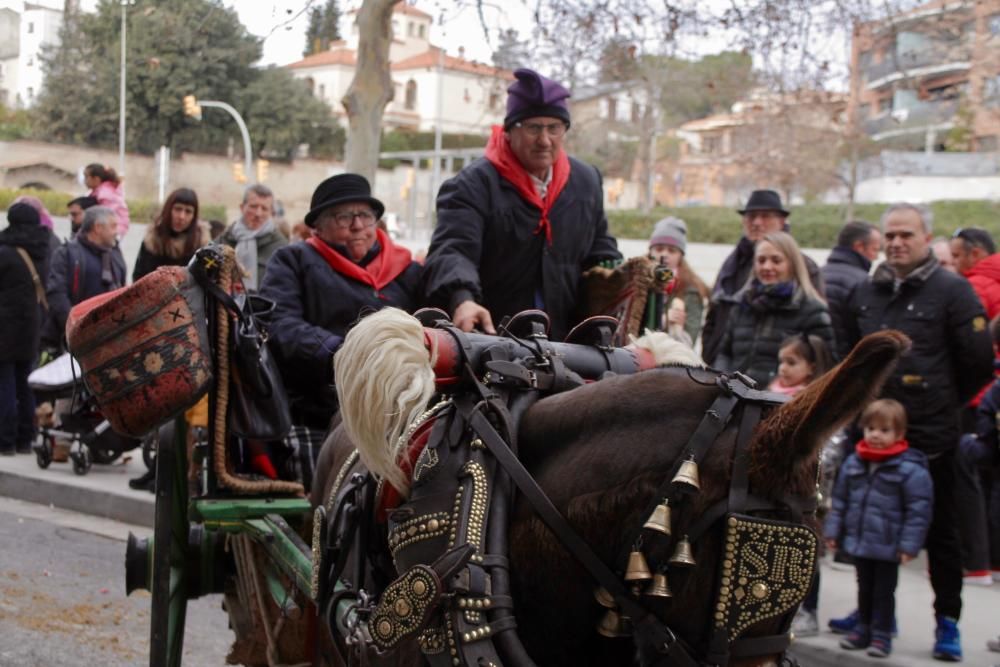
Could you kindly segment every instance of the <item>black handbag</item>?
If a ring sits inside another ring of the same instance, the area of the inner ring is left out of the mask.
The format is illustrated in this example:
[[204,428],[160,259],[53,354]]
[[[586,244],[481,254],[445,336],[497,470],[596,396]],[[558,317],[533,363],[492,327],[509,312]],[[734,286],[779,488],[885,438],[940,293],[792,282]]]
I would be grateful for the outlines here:
[[291,428],[289,400],[276,362],[268,347],[266,328],[275,306],[274,302],[255,294],[238,293],[235,297],[223,291],[208,274],[197,254],[188,267],[192,275],[208,294],[227,308],[235,317],[232,328],[230,357],[231,367],[230,397],[227,416],[230,433],[237,438],[270,441],[283,440]]

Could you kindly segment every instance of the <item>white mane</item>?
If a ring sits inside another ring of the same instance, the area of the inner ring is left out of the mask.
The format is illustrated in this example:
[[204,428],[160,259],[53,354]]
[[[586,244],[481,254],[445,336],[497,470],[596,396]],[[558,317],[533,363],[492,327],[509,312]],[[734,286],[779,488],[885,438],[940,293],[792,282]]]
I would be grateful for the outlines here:
[[673,365],[679,365],[704,368],[706,364],[695,351],[685,344],[671,337],[666,332],[650,332],[637,339],[630,335],[631,345],[651,352],[658,366]]

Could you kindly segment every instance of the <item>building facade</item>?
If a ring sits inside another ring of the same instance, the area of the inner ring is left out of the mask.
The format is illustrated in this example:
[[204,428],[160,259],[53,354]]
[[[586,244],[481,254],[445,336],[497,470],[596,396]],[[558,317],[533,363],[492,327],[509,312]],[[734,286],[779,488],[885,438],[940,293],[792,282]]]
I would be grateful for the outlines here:
[[52,0],[46,2],[7,3],[0,10],[0,102],[10,108],[24,108],[32,106],[43,86],[44,74],[41,57],[46,48],[57,45],[64,14],[62,1]]
[[[390,46],[391,75],[394,86],[394,97],[385,110],[382,124],[388,129],[400,128],[423,132],[432,131],[439,122],[444,133],[486,135],[493,124],[501,123],[505,112],[506,88],[513,79],[512,72],[468,60],[463,57],[450,55],[430,43],[432,16],[404,3],[395,5],[392,22],[393,40]],[[356,12],[347,13],[349,24],[346,39],[332,43],[329,50],[310,55],[287,66],[295,77],[306,81],[314,95],[328,103],[337,117],[346,125],[346,114],[341,103],[354,75],[359,34],[354,19]]]
[[937,0],[887,19],[859,24],[854,29],[851,60],[851,87],[848,114],[859,130],[886,148],[902,150],[996,151],[1000,135],[1000,0]]

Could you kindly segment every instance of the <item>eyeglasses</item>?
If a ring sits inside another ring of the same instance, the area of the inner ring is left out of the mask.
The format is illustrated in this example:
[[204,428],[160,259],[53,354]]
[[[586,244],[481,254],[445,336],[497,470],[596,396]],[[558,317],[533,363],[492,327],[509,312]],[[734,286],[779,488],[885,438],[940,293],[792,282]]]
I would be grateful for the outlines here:
[[333,220],[335,228],[341,230],[347,229],[351,227],[355,219],[359,220],[365,229],[374,225],[376,221],[376,216],[372,211],[368,210],[362,211],[347,211],[334,214],[329,212],[323,216],[326,220]]
[[524,131],[529,137],[536,138],[540,136],[544,131],[549,137],[558,138],[564,135],[567,130],[566,124],[562,122],[558,122],[546,124],[542,123],[524,123],[518,122],[513,125]]

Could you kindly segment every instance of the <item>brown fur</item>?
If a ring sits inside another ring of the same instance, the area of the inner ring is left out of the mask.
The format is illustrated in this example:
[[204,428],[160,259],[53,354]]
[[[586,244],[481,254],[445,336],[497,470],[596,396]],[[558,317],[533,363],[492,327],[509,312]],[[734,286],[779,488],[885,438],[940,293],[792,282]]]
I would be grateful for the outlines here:
[[[642,514],[718,391],[706,371],[686,371],[674,368],[611,378],[542,400],[528,411],[520,427],[520,457],[556,506],[602,559],[611,564],[627,546],[628,536],[646,519]],[[522,498],[515,507],[510,537],[512,578],[520,638],[538,665],[633,665],[634,649],[631,641],[603,639],[593,630],[603,611],[593,599],[594,582],[545,527]],[[825,437],[859,410],[876,393],[909,342],[900,333],[884,332],[865,339],[847,360],[791,402],[773,411],[762,423],[751,442],[752,470],[751,483],[756,493],[778,495],[790,488],[808,494],[815,483],[815,455]],[[697,645],[707,630],[720,545],[719,531],[709,531],[692,546],[698,565],[684,578],[671,577],[674,599],[658,603],[657,611],[676,633]],[[732,426],[721,435],[700,465],[701,489],[688,511],[675,510],[675,531],[684,533],[691,520],[728,492],[731,458],[737,430]],[[327,471],[318,475],[313,500],[329,490],[333,475],[351,448],[341,439],[335,448],[329,440],[321,459]],[[644,550],[653,567],[669,558],[669,544],[647,535]],[[748,637],[776,631],[775,622],[765,622],[747,630]],[[757,667],[771,663],[773,656],[732,662],[739,667]]]

